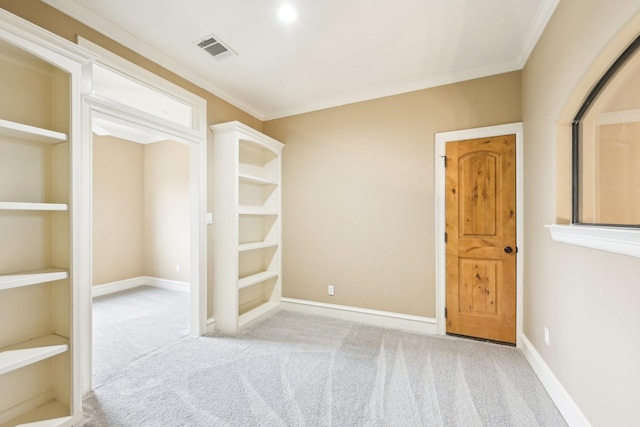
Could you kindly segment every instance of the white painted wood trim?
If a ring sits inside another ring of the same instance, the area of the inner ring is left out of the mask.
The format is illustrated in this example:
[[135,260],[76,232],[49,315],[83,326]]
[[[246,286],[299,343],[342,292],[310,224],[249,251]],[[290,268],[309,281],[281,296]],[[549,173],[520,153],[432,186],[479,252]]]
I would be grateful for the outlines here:
[[53,144],[65,141],[67,140],[67,135],[63,133],[11,121],[0,119],[0,135],[11,138],[22,139],[29,141],[49,144]]
[[143,276],[142,279],[144,283],[142,284],[149,286],[171,290],[183,292],[190,292],[190,288],[191,286],[190,282],[178,281],[147,276]]
[[142,286],[149,286],[184,292],[190,292],[191,283],[187,282],[178,281],[148,276],[141,276],[137,277],[109,283],[93,286],[92,291],[92,295],[94,298]]
[[69,350],[69,340],[58,335],[50,334],[45,336],[0,349],[0,375],[10,372],[55,356],[65,352]]
[[215,332],[215,319],[213,318],[208,318],[207,321],[206,330],[206,334],[210,334],[214,332]]
[[282,298],[281,303],[282,308],[286,310],[303,313],[319,315],[361,323],[374,325],[391,329],[398,329],[410,332],[426,334],[437,334],[436,319],[399,313],[369,309],[304,300],[289,298]]
[[591,425],[578,406],[549,367],[530,341],[524,334],[521,334],[520,339],[523,354],[556,405],[564,418],[571,427],[590,427]]
[[223,90],[177,61],[125,31],[76,2],[71,0],[43,0],[43,2],[57,9],[63,13],[94,29],[144,57],[149,59],[224,100],[259,119],[264,120],[262,113],[250,105],[230,95]]
[[[82,197],[79,221],[82,227],[82,239],[75,244],[84,261],[76,263],[81,271],[80,283],[91,283],[92,271],[92,197],[93,163],[92,122],[94,117],[152,131],[167,136],[167,139],[190,145],[190,250],[191,254],[190,267],[191,276],[190,301],[190,329],[192,334],[203,335],[207,330],[207,232],[206,228],[207,184],[207,102],[200,97],[159,78],[155,79],[152,86],[161,90],[167,90],[178,98],[186,97],[186,103],[196,106],[194,113],[194,129],[189,129],[122,105],[90,93],[91,83],[91,67],[83,80],[82,129],[77,134],[82,134],[82,167],[79,173]],[[79,341],[82,353],[82,390],[85,394],[91,392],[92,364],[92,331],[91,288],[86,286],[80,289],[77,303],[81,311],[80,325],[82,329]],[[125,65],[124,74],[136,73],[137,67]],[[117,64],[109,64],[114,70],[126,62],[120,58]],[[145,81],[146,75],[137,75],[138,80]]]
[[69,274],[67,270],[54,268],[45,269],[32,271],[15,273],[0,275],[0,290],[5,290],[18,287],[34,285],[68,278]]
[[519,340],[523,330],[523,311],[524,307],[523,298],[523,275],[525,247],[524,242],[524,198],[523,191],[524,187],[523,130],[522,122],[509,124],[441,133],[435,134],[435,184],[436,204],[435,208],[436,230],[436,318],[437,334],[446,335],[446,321],[444,315],[444,309],[446,305],[446,246],[444,242],[445,224],[445,169],[442,156],[446,155],[446,143],[461,140],[511,134],[516,134],[516,229],[518,254],[517,259],[516,296],[517,300],[516,327],[516,346],[520,346]]
[[238,280],[238,286],[237,284],[238,289],[241,289],[264,282],[270,279],[275,278],[279,276],[278,272],[268,271],[264,271]]
[[36,211],[69,211],[69,204],[51,203],[36,203],[14,202],[0,202],[0,210],[13,210]]
[[93,298],[102,296],[134,288],[145,285],[144,276],[140,276],[138,277],[132,278],[119,281],[102,284],[93,286],[91,292]]
[[547,225],[546,228],[550,231],[552,239],[558,242],[570,244],[636,257],[640,257],[640,229],[578,225]]
[[518,62],[520,71],[524,67],[530,55],[542,34],[546,26],[560,1],[561,0],[546,0],[541,4],[520,49],[518,56]]

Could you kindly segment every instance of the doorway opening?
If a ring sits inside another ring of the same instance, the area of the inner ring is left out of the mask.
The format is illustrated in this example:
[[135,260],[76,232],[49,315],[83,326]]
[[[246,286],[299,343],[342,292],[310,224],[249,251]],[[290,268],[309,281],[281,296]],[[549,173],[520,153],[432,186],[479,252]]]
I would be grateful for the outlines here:
[[[100,60],[92,65],[91,92],[84,98],[82,164],[82,220],[86,236],[80,244],[83,251],[92,254],[90,265],[82,271],[82,283],[88,284],[81,289],[81,351],[83,392],[88,393],[92,388],[93,364],[92,297],[121,287],[125,289],[142,285],[188,290],[188,325],[184,328],[192,334],[201,335],[207,332],[206,207],[206,101],[84,39],[79,39],[80,44],[99,54]],[[128,248],[93,246],[102,239],[115,239],[117,233],[95,228],[110,223],[122,238],[136,241]],[[112,193],[127,196],[131,201],[125,202],[116,198],[111,202],[94,193],[94,184],[112,188]],[[137,263],[129,259],[121,263],[131,270],[127,273],[108,265],[113,257],[122,260],[127,250],[137,253]],[[136,219],[128,218],[112,208],[117,203]],[[124,179],[124,160],[138,164],[127,168],[129,179]],[[116,151],[138,153],[135,161]],[[100,154],[100,161],[111,158],[105,166],[94,163]]]
[[189,334],[190,249],[189,146],[137,129],[118,126],[99,120],[94,120],[93,127],[93,323],[93,387],[101,385],[128,364],[184,336]]

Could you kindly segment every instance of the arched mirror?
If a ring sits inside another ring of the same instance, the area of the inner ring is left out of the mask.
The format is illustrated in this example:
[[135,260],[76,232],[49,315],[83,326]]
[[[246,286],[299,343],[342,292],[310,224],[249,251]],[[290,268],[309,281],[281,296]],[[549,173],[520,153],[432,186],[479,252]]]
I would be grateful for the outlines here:
[[640,35],[622,53],[591,90],[580,108],[573,122],[573,201],[572,224],[624,227],[640,227]]

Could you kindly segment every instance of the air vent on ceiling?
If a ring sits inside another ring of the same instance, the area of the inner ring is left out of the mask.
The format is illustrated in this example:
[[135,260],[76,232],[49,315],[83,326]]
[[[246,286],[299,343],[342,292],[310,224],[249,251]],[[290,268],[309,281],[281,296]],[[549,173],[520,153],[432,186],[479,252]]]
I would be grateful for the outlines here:
[[218,39],[217,37],[211,34],[207,36],[194,43],[199,47],[208,53],[216,59],[220,60],[231,57],[238,54]]

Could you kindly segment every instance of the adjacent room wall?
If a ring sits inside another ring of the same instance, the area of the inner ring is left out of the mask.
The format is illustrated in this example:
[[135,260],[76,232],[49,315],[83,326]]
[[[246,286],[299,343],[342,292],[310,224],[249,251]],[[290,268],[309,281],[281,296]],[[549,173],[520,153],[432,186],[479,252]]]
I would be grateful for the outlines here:
[[[189,225],[190,221],[189,174],[189,146],[170,141],[166,141],[145,145],[109,136],[94,135],[93,266],[93,285],[97,285],[146,276],[185,282],[190,281]],[[178,264],[181,272],[175,271]]]
[[[554,242],[543,225],[558,222],[566,222],[571,208],[570,153],[570,123],[588,91],[616,57],[640,30],[640,3],[623,0],[562,0],[523,71],[522,83],[523,91],[525,193],[525,310],[524,329],[526,335],[593,426],[640,425],[640,414],[637,409],[640,379],[640,340],[639,336],[640,314],[637,304],[640,299],[640,259]],[[550,329],[550,346],[544,343],[543,327]]]
[[143,262],[144,184],[144,145],[108,136],[99,136],[94,134],[93,143],[94,168],[93,191],[93,286],[138,277],[144,275]]
[[[144,271],[146,276],[185,282],[189,282],[190,276],[190,146],[171,141],[164,141],[151,144],[144,145]],[[176,271],[176,266],[180,266],[180,272]]]
[[[264,132],[285,143],[283,157],[283,296],[293,298],[429,317],[435,317],[435,265],[434,134],[440,132],[516,122],[521,121],[520,72],[504,74],[265,122]],[[335,285],[335,297],[327,296],[328,284]]]

